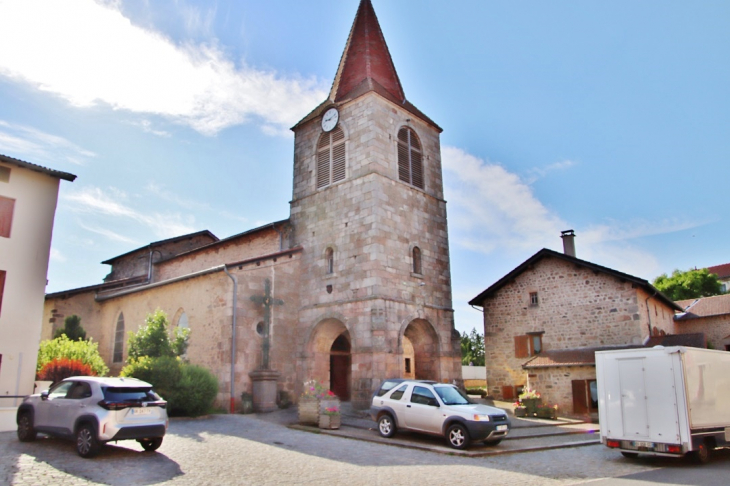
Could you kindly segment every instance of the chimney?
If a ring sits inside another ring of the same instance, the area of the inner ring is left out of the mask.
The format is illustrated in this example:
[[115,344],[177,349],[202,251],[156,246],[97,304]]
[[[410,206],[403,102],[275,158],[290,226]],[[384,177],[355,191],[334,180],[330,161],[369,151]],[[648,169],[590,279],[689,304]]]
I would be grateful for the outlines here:
[[570,229],[571,230],[561,231],[561,237],[563,240],[564,254],[576,258],[575,241],[575,235],[574,230]]

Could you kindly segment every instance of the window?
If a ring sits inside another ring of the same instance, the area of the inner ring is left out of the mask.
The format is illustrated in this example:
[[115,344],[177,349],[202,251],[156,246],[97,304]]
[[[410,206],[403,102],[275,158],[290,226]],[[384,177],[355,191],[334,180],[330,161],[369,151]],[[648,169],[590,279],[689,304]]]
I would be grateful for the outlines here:
[[325,252],[325,262],[326,274],[333,274],[334,272],[334,252],[332,248],[328,248]]
[[398,165],[399,179],[423,190],[424,186],[422,155],[421,145],[415,133],[411,128],[403,127],[398,131]]
[[539,354],[542,350],[542,332],[536,332],[514,337],[515,345],[515,358],[525,358]]
[[421,275],[422,274],[422,270],[421,251],[419,247],[414,247],[412,252],[413,268],[413,273]]
[[123,359],[124,330],[124,320],[123,313],[120,313],[117,322],[116,326],[113,353],[113,363],[121,363]]
[[10,238],[10,234],[14,209],[15,200],[1,196],[0,197],[0,237]]
[[536,292],[532,292],[529,294],[530,302],[530,306],[538,306],[539,302],[538,293]]
[[3,296],[4,292],[4,288],[6,277],[6,271],[2,270],[0,270],[0,314],[1,316],[2,308]]
[[338,127],[330,132],[323,134],[320,138],[317,148],[317,189],[322,188],[346,178],[346,149],[344,132]]

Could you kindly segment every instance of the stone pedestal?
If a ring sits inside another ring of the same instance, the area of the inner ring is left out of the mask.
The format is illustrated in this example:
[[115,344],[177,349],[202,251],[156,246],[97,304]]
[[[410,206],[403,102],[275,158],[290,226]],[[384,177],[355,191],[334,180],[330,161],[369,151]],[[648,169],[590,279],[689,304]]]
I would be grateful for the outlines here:
[[259,369],[249,373],[252,382],[253,406],[254,412],[270,412],[278,409],[277,402],[277,381],[280,375],[279,371]]

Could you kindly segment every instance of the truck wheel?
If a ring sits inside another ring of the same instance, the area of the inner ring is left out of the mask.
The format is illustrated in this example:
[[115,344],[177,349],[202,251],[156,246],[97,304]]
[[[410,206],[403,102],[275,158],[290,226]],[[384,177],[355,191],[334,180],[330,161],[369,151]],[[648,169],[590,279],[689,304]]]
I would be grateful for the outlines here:
[[638,457],[638,453],[634,452],[621,451],[621,454],[626,458],[632,459],[636,459]]
[[698,464],[704,464],[708,463],[710,459],[711,449],[706,442],[701,442],[698,446],[696,450],[691,453],[692,455],[691,457],[694,462]]

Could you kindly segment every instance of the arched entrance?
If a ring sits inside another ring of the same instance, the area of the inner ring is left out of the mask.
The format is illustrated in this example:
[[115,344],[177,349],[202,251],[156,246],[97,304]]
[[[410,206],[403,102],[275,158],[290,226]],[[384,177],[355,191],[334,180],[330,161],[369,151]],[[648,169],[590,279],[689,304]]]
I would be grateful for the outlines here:
[[438,337],[433,327],[427,320],[417,319],[410,322],[404,332],[402,341],[403,361],[403,376],[418,379],[440,381],[440,370],[439,363],[440,349]]
[[309,340],[308,353],[310,357],[311,375],[308,379],[314,379],[329,387],[342,400],[350,400],[351,392],[351,342],[349,333],[343,323],[337,319],[326,319],[317,324]]

